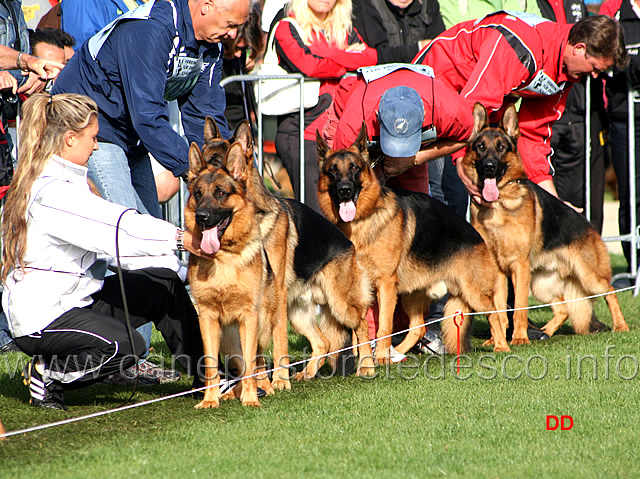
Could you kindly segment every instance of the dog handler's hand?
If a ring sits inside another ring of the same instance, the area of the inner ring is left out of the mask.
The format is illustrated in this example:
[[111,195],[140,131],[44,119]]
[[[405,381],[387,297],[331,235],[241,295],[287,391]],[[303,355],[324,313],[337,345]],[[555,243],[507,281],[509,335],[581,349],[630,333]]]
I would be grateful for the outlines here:
[[210,255],[202,251],[200,246],[201,242],[201,235],[193,235],[189,230],[185,230],[183,234],[183,246],[188,252],[196,255],[203,258],[213,259],[213,255]]
[[491,203],[483,200],[480,191],[476,185],[472,181],[466,173],[462,165],[462,161],[456,161],[456,170],[459,177],[471,198],[476,204],[491,208],[492,207]]
[[383,163],[384,171],[385,175],[389,177],[400,175],[415,165],[415,156],[409,157],[395,157],[385,156],[384,165]]
[[[547,191],[556,197],[559,198],[557,191],[554,184],[552,180],[544,180],[537,184],[539,186]],[[581,214],[583,212],[583,208],[577,207],[567,201],[563,201],[563,202],[577,212]]]

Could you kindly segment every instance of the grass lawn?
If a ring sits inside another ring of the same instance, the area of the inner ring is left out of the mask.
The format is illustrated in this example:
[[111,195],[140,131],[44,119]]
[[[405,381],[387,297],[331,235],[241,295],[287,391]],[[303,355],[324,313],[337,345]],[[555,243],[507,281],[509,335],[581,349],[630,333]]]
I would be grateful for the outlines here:
[[[473,352],[462,358],[460,376],[455,375],[455,357],[411,356],[408,362],[379,369],[375,379],[333,377],[293,384],[292,390],[262,399],[262,408],[243,408],[238,401],[226,402],[218,410],[194,410],[196,400],[188,396],[0,440],[0,478],[132,477],[142,474],[163,477],[409,477],[540,478],[639,477],[640,435],[640,391],[638,353],[640,338],[639,302],[629,291],[618,295],[631,331],[627,333],[602,333],[578,338],[567,324],[550,340],[513,348],[511,353],[494,354],[477,336],[473,341]],[[27,357],[17,352],[0,356],[0,418],[7,432],[118,407],[128,398],[132,390],[101,385],[66,393],[67,413],[28,407],[28,392],[18,375]],[[139,402],[186,390],[191,378],[183,378],[180,383],[139,389],[132,401]],[[569,430],[546,430],[547,416],[571,416],[574,426]],[[550,308],[531,310],[530,319],[540,327],[551,317]],[[605,324],[612,324],[603,298],[596,302],[598,316]],[[306,342],[292,335],[291,354],[301,358]],[[158,353],[167,354],[160,336],[155,332],[153,344]],[[489,328],[482,317],[473,326],[478,336]],[[614,271],[620,269],[624,259],[613,256]]]

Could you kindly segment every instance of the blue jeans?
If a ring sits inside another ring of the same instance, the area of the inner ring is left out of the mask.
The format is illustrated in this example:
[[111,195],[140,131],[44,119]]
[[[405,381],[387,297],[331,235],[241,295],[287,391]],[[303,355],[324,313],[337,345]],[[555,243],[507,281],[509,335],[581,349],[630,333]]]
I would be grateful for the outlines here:
[[128,158],[124,150],[118,146],[111,143],[98,142],[99,149],[93,152],[88,164],[89,177],[95,184],[102,197],[107,200],[130,208],[135,208],[142,213],[147,213],[161,219],[161,210],[158,200],[154,176],[149,158],[147,154],[133,158]]
[[459,178],[455,167],[450,156],[438,158],[429,162],[429,176],[430,196],[439,200],[455,210],[461,217],[465,218],[468,205],[468,194],[462,182]]
[[10,343],[12,339],[9,335],[9,330],[8,321],[6,316],[3,310],[0,314],[0,348],[1,348]]

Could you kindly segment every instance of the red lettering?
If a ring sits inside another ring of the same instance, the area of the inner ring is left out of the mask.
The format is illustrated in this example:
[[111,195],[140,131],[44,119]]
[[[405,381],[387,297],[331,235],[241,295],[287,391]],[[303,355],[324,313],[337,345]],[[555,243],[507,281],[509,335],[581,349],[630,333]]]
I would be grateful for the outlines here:
[[[562,415],[561,418],[561,430],[568,430],[572,429],[574,423],[573,420],[572,416],[566,415]],[[570,424],[567,428],[565,425],[565,419],[568,419],[570,422]]]
[[[559,420],[557,416],[551,415],[547,415],[546,418],[546,429],[549,430],[555,430],[558,428],[559,424]],[[555,424],[552,428],[550,424],[552,419],[555,421]]]

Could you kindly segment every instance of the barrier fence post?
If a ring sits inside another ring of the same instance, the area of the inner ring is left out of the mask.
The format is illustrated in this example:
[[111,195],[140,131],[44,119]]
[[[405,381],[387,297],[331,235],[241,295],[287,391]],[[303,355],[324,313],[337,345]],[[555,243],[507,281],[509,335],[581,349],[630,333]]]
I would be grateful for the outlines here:
[[627,278],[633,280],[635,284],[634,295],[637,295],[639,291],[639,283],[637,250],[639,235],[636,210],[636,193],[637,189],[636,180],[636,145],[635,136],[636,132],[635,119],[635,105],[639,100],[638,95],[634,88],[628,82],[627,105],[628,110],[627,123],[627,143],[629,195],[629,198],[620,198],[620,202],[628,201],[630,210],[629,213],[630,224],[629,233],[605,237],[601,238],[606,242],[611,241],[630,242],[630,272],[619,273],[613,276],[612,283],[620,279]]

